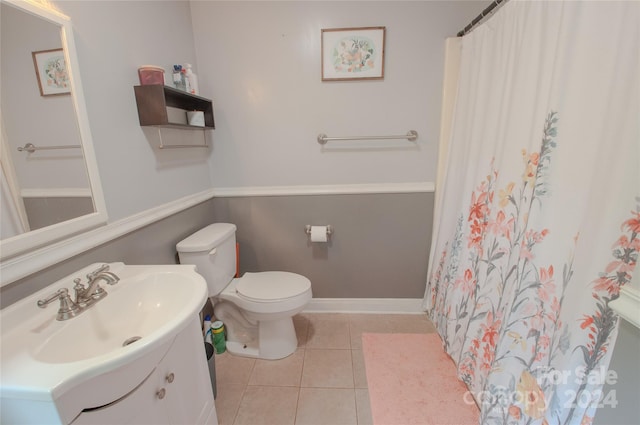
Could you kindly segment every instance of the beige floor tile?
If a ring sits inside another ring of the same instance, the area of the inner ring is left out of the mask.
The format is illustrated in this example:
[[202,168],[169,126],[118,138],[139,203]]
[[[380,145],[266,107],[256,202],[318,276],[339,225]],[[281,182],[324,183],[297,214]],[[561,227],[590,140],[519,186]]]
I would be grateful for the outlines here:
[[268,425],[281,425],[294,424],[299,388],[279,387],[253,386],[248,386],[245,392],[239,407],[234,424],[237,425],[257,425],[261,424]]
[[309,316],[308,334],[306,348],[331,349],[350,349],[349,319],[347,315],[337,315],[327,314],[323,315],[318,314]]
[[309,319],[303,315],[299,314],[295,316],[294,315],[293,320],[295,329],[298,342],[298,347],[303,349],[306,345],[308,338]]
[[247,385],[256,360],[254,359],[232,355],[227,352],[220,355],[216,355],[215,359],[216,373],[216,379],[219,385],[235,384],[236,385]]
[[350,350],[312,349],[306,348],[305,353],[301,384],[302,387],[339,388],[354,388],[353,372],[353,368]]
[[354,380],[354,384],[355,388],[368,388],[366,375],[366,371],[363,353],[362,350],[352,350],[352,359]]
[[370,403],[369,395],[367,389],[356,389],[355,394],[357,414],[357,425],[373,425]]
[[352,349],[362,349],[362,333],[391,333],[392,329],[387,315],[363,314],[354,314],[350,316],[349,324],[350,328],[350,343]]
[[217,384],[217,395],[215,402],[216,411],[219,425],[233,425],[234,420],[238,410],[244,391],[246,387],[243,385],[228,384],[222,385]]
[[388,317],[391,327],[393,333],[432,333],[436,331],[433,325],[426,314],[399,315],[393,314]]
[[355,399],[355,394],[354,389],[301,388],[298,403],[298,407],[296,417],[296,425],[353,425],[357,424],[357,417]]
[[359,314],[303,313],[293,317],[300,348],[292,355],[284,359],[272,361],[247,358],[225,354],[216,356],[217,389],[216,409],[220,425],[267,424],[271,425],[290,424],[331,424],[368,425],[372,423],[365,364],[362,349],[362,333],[426,333],[436,331],[426,315],[376,314]]
[[304,349],[299,349],[291,355],[283,359],[275,360],[265,360],[257,359],[249,380],[249,385],[278,386],[283,386],[298,387],[300,386],[304,356]]

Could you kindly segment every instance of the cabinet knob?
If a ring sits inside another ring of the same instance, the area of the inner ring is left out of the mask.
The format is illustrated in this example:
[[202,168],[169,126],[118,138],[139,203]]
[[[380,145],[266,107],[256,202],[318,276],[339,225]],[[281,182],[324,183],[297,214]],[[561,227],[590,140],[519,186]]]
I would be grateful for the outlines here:
[[169,383],[171,383],[173,382],[175,378],[174,373],[169,373],[166,377],[166,381]]
[[163,388],[162,388],[158,391],[157,391],[156,395],[158,399],[162,399],[164,398],[166,394],[166,390]]

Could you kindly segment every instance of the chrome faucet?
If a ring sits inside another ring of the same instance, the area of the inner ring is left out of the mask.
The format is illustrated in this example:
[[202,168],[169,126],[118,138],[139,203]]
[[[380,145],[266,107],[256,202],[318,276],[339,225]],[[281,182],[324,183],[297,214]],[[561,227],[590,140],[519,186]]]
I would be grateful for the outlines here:
[[87,288],[82,284],[80,278],[74,279],[75,286],[74,287],[76,298],[75,302],[81,306],[86,307],[105,297],[107,293],[103,288],[99,286],[99,282],[103,280],[110,285],[113,285],[119,281],[119,277],[112,272],[109,271],[109,265],[104,263],[101,267],[86,275],[87,279]]
[[82,284],[80,278],[74,278],[75,302],[71,300],[68,289],[62,288],[57,291],[53,294],[37,302],[38,307],[45,308],[50,303],[56,300],[60,300],[60,305],[57,316],[57,320],[66,320],[76,316],[82,312],[87,308],[106,296],[107,292],[99,286],[99,282],[103,280],[110,285],[113,285],[120,280],[116,274],[110,271],[108,263],[103,265],[87,275],[87,288]]

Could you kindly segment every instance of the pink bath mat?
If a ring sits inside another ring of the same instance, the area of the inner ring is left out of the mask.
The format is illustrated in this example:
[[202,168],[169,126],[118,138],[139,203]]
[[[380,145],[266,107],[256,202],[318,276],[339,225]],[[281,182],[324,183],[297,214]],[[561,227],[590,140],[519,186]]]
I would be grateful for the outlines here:
[[469,395],[465,396],[468,387],[457,378],[455,364],[444,352],[440,338],[437,334],[377,334],[363,333],[363,349],[373,421],[374,425],[473,425],[479,424],[479,411]]

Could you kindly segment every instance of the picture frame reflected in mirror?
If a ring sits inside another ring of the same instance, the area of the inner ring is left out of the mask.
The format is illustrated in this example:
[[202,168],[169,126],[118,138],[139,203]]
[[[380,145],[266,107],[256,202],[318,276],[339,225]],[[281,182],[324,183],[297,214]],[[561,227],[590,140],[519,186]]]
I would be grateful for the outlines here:
[[34,65],[39,89],[41,96],[63,95],[71,93],[71,85],[63,48],[46,50],[32,52],[33,61]]

